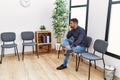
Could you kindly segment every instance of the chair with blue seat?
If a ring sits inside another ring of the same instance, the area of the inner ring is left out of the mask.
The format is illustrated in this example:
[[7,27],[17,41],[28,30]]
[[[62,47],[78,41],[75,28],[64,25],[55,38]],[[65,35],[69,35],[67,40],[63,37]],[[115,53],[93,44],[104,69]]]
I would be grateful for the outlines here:
[[2,57],[4,57],[4,49],[7,48],[7,49],[10,48],[14,48],[15,54],[16,55],[17,53],[18,59],[19,60],[20,60],[18,52],[17,45],[15,42],[16,38],[16,34],[13,32],[5,32],[1,33],[1,39],[3,43],[1,46],[2,50],[1,51],[1,64],[2,62]]
[[[105,66],[104,55],[107,51],[108,44],[109,43],[103,40],[97,39],[94,43],[94,47],[93,45],[94,50],[93,53],[85,53],[81,54],[81,56],[80,57],[84,59],[89,60],[89,67],[88,80],[90,80],[90,73],[91,61],[94,61],[95,67],[96,69],[96,61],[98,60],[102,60],[103,62],[104,70],[105,70]],[[99,54],[99,56],[96,54],[94,53],[98,52],[101,53],[101,57]],[[79,61],[80,63],[80,58]],[[105,71],[103,72],[105,73]],[[79,67],[79,66],[78,65],[78,67]]]
[[[25,32],[21,32],[21,37],[23,41],[22,46],[23,44],[22,55],[22,60],[24,60],[24,50],[25,46],[32,46],[33,52],[34,54],[34,47],[36,44],[37,43],[33,41],[34,37],[34,32],[30,31],[23,31]],[[38,57],[39,59],[39,57],[38,53],[36,53]]]
[[[76,71],[78,71],[79,63],[80,57],[79,56],[82,54],[83,53],[88,52],[88,50],[91,44],[92,40],[92,38],[88,36],[87,36],[85,40],[86,40],[86,50],[84,52],[78,53],[73,52],[76,56]],[[78,60],[78,56],[79,58]],[[82,58],[81,60],[83,60]]]

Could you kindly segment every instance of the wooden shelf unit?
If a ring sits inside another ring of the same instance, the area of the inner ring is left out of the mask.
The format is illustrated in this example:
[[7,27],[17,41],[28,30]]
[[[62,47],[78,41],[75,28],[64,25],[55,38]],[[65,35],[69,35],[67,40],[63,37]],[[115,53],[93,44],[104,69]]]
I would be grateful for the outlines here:
[[51,36],[51,32],[49,31],[36,31],[35,34],[35,40],[37,44],[36,45],[36,51],[39,53],[52,53],[52,49]]

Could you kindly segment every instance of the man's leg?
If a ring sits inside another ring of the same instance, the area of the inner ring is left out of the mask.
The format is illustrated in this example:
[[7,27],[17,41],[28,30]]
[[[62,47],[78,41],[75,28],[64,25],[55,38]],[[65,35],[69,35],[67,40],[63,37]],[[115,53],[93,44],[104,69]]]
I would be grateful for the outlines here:
[[63,64],[64,66],[68,66],[67,65],[69,58],[70,53],[74,52],[70,49],[66,51]]
[[69,56],[72,51],[71,50],[71,46],[73,42],[73,41],[69,39],[65,39],[63,45],[65,48],[65,56],[63,64],[64,66],[68,66],[67,65],[69,59]]
[[67,64],[69,59],[69,55],[71,52],[71,45],[73,41],[69,39],[65,39],[62,45],[64,48],[65,46],[65,56],[63,64],[58,67],[57,66],[57,70],[59,70],[67,68]]
[[67,64],[69,59],[69,56],[71,52],[76,52],[77,53],[84,52],[86,48],[85,47],[77,46],[70,49],[71,50],[66,50],[66,52],[63,64],[58,67],[57,66],[57,70],[61,70],[67,68]]
[[77,46],[72,48],[71,48],[67,50],[66,51],[66,52],[63,65],[66,66],[67,66],[67,65],[69,58],[70,53],[74,52],[78,53],[83,52],[85,52],[86,47],[85,49],[85,47]]
[[76,53],[80,53],[85,52],[86,47],[78,46],[74,47],[72,47],[72,51]]
[[66,51],[63,64],[58,67],[57,66],[57,70],[61,70],[67,68],[67,64],[69,59],[69,56],[72,51],[73,50],[66,50]]
[[64,46],[66,50],[71,49],[71,46],[73,42],[71,39],[65,39],[63,43],[62,44],[63,48]]

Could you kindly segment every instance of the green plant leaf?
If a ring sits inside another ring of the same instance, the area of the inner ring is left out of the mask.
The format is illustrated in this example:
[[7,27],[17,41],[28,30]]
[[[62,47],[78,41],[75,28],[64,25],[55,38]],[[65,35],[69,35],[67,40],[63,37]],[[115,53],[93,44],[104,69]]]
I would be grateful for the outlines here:
[[68,15],[69,11],[67,10],[66,3],[67,3],[66,0],[56,0],[54,4],[55,6],[54,11],[53,9],[52,17],[53,21],[52,22],[53,30],[56,36],[63,35],[65,33],[66,29],[66,28],[68,25]]

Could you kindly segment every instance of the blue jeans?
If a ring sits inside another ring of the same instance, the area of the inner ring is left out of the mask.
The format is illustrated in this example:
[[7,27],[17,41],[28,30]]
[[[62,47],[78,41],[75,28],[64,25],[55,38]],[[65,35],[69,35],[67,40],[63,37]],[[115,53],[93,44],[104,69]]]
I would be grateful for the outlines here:
[[[80,53],[85,52],[86,47],[78,46],[74,47],[73,47],[69,50],[72,50],[72,52]],[[69,59],[69,54],[71,53],[71,52],[67,50],[66,49],[65,54],[67,54],[68,56],[65,56],[63,64],[64,66],[68,66],[67,65]],[[64,47],[72,45],[73,41],[70,39],[65,39],[63,43],[62,44],[63,48]]]

